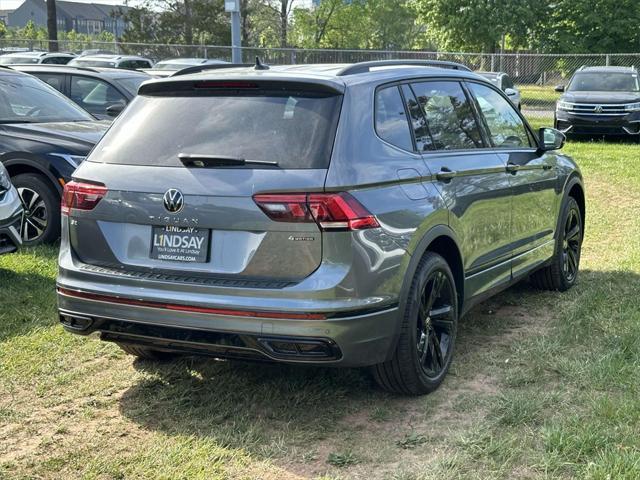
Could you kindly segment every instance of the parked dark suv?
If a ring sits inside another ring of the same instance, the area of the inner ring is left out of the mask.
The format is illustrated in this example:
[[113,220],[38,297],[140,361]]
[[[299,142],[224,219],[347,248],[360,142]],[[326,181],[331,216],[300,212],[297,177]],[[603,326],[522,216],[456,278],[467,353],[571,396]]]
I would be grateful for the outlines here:
[[220,357],[343,366],[371,366],[378,381],[386,390],[419,395],[433,390],[442,382],[451,362],[459,318],[475,304],[529,275],[539,287],[565,291],[577,281],[585,213],[583,183],[577,164],[559,152],[565,137],[554,129],[541,129],[537,136],[504,93],[488,81],[454,63],[385,61],[359,64],[229,68],[206,66],[201,72],[148,82],[66,185],[63,200],[63,228],[57,283],[60,320],[68,331],[83,334],[99,331],[102,339],[116,342],[128,353],[152,359],[174,351]]
[[60,200],[63,188],[73,172],[108,128],[108,123],[98,121],[57,91],[35,77],[6,68],[0,68],[0,160],[7,169],[24,205],[24,224],[21,231],[24,244],[29,245],[58,240],[60,231]]
[[556,103],[555,119],[555,127],[566,134],[608,135],[627,136],[640,139],[640,86],[637,69],[630,67],[583,67],[574,73],[567,87],[560,85],[555,90],[564,93]]

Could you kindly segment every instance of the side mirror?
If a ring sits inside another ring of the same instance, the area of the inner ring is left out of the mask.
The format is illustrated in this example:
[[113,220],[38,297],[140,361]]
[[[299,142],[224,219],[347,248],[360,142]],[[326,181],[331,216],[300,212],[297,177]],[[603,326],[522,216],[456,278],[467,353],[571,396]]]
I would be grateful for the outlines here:
[[515,96],[517,95],[517,91],[515,89],[511,88],[506,88],[504,91],[506,95],[510,97]]
[[554,89],[555,91],[560,93],[565,92],[565,86],[563,85],[556,85]]
[[539,129],[539,140],[540,150],[544,152],[547,151],[558,150],[562,148],[566,140],[566,136],[561,132],[553,128],[544,127]]
[[121,103],[117,103],[107,107],[106,110],[107,114],[112,117],[116,117],[124,110],[125,106],[125,105]]

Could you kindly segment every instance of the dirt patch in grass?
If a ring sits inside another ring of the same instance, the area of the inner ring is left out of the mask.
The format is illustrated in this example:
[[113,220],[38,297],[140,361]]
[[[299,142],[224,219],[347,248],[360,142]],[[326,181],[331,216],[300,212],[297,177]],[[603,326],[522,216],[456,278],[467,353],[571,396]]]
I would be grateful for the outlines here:
[[[389,395],[383,402],[377,402],[346,415],[338,421],[335,431],[340,433],[315,443],[308,451],[301,454],[301,459],[289,459],[279,464],[303,478],[314,478],[324,475],[337,476],[344,475],[348,478],[387,479],[405,472],[407,465],[441,465],[451,454],[450,446],[457,438],[481,423],[489,412],[485,405],[488,400],[500,394],[502,387],[497,377],[481,370],[469,376],[452,374],[438,391],[426,397],[408,398]],[[507,293],[475,308],[461,322],[461,340],[457,347],[456,370],[464,370],[472,362],[498,350],[506,354],[513,342],[528,336],[542,334],[552,316],[546,311],[537,311],[534,315],[525,305],[515,305]],[[336,452],[352,452],[362,463],[340,468],[331,467],[328,462],[329,455]],[[464,349],[465,356],[460,360],[460,349]],[[525,286],[515,288],[529,290],[533,287]],[[484,327],[488,323],[492,325],[488,332]],[[483,325],[482,329],[477,328],[478,324]]]

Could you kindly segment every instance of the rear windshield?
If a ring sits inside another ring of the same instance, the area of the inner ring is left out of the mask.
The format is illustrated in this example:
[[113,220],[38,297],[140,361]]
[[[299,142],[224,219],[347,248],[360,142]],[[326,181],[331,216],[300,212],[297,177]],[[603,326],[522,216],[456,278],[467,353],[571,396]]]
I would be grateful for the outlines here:
[[[341,96],[322,93],[290,93],[259,90],[255,92],[224,93],[202,96],[138,96],[116,121],[90,157],[90,161],[115,164],[159,166],[182,166],[179,154],[218,156],[266,162],[276,162],[280,168],[295,169],[328,168],[338,117]],[[247,164],[252,168],[260,168],[254,164]]]
[[609,91],[632,92],[638,92],[639,88],[638,75],[634,73],[609,73],[605,72],[593,73],[588,73],[576,73],[569,86],[568,91]]

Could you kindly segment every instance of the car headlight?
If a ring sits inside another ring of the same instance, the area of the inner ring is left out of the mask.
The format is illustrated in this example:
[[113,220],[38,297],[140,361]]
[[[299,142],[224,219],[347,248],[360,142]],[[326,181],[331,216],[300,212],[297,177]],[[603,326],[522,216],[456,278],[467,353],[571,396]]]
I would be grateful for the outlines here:
[[573,105],[571,103],[563,101],[558,101],[556,105],[556,109],[559,110],[572,110]]
[[69,164],[75,168],[76,168],[84,161],[86,157],[84,156],[78,155],[74,155],[59,153],[51,153],[50,155],[58,157],[63,159],[69,163]]
[[11,185],[10,177],[6,169],[2,163],[0,163],[0,191],[6,190],[10,190],[12,183]]
[[635,102],[637,103],[633,103],[625,105],[625,110],[628,111],[640,111],[640,102]]

